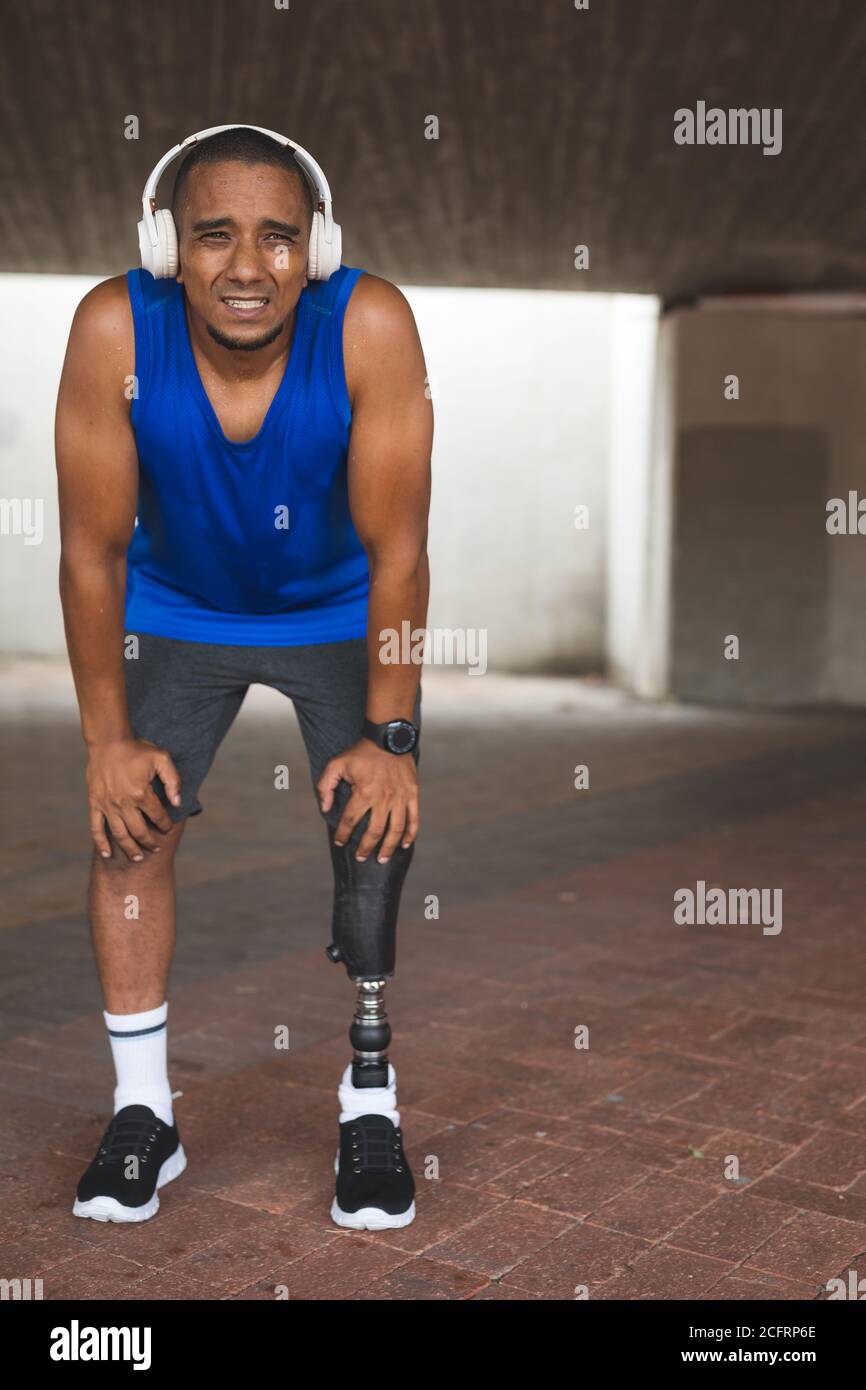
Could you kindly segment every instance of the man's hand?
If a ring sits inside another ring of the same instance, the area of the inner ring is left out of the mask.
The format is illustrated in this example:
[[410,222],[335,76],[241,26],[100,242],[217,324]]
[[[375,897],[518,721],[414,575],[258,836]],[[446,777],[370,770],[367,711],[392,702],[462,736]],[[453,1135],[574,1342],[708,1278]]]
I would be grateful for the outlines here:
[[414,842],[419,830],[419,792],[416,768],[412,754],[396,755],[379,748],[371,740],[363,739],[329,762],[317,784],[322,812],[327,813],[333,804],[335,791],[341,779],[349,783],[353,790],[335,832],[335,843],[343,846],[367,812],[371,812],[369,824],[359,843],[355,856],[358,861],[365,861],[388,829],[378,856],[378,863],[386,863],[400,843],[406,849]]
[[163,834],[171,830],[173,823],[151,786],[153,776],[159,776],[172,803],[180,806],[180,776],[169,754],[148,740],[130,738],[91,746],[88,758],[87,775],[90,827],[94,844],[102,857],[111,857],[111,850],[105,830],[106,821],[112,836],[129,859],[139,863],[143,859],[142,848],[159,853],[158,838],[144,819],[145,815]]

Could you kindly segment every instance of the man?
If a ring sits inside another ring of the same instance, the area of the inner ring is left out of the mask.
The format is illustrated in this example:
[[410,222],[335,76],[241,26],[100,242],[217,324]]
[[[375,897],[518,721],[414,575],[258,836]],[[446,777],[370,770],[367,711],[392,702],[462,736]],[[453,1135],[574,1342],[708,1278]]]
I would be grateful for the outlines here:
[[[271,685],[294,701],[327,831],[335,880],[332,960],[342,960],[359,993],[350,1036],[355,1052],[340,1085],[340,1151],[332,1217],[339,1225],[375,1229],[406,1225],[414,1216],[414,1183],[404,1155],[383,994],[394,967],[394,934],[401,887],[418,833],[419,666],[379,661],[380,633],[425,626],[429,581],[426,548],[432,421],[423,356],[411,311],[399,290],[382,279],[327,260],[323,214],[331,204],[324,176],[305,151],[254,127],[229,127],[191,139],[176,180],[171,212],[154,212],[160,244],[148,269],[104,281],[84,297],[74,317],[59,394],[56,433],[62,544],[60,591],[87,755],[87,785],[93,852],[89,897],[91,927],[117,1081],[113,1119],[77,1190],[74,1212],[96,1220],[145,1221],[159,1210],[158,1189],[187,1166],[174,1118],[166,1061],[166,988],[175,932],[173,863],[188,816],[201,812],[198,790],[251,682]],[[132,925],[123,909],[134,893],[139,917]]]

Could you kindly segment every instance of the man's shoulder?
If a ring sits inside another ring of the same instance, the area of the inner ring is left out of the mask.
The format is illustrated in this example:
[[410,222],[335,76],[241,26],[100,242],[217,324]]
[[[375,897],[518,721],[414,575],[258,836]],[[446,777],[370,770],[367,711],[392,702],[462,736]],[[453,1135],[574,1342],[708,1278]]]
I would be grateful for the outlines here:
[[344,360],[351,395],[366,376],[389,370],[415,351],[418,339],[414,316],[406,298],[396,285],[380,277],[364,272],[354,286],[346,308],[343,333]]
[[365,271],[359,277],[353,287],[346,310],[346,319],[365,324],[368,329],[394,328],[412,319],[412,312],[406,298],[397,286],[381,277]]
[[102,349],[128,345],[134,335],[133,318],[126,276],[120,275],[104,280],[88,291],[77,306],[73,322],[73,331],[82,346]]

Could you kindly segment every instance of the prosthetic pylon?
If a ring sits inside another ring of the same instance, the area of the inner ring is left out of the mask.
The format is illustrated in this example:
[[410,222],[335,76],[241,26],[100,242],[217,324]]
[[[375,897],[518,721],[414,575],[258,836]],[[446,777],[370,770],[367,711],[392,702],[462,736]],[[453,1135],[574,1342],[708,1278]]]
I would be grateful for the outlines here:
[[385,979],[357,981],[357,997],[354,1017],[348,1034],[353,1048],[352,1073],[352,1083],[355,1088],[383,1087],[388,1085],[388,1047],[392,1035],[386,1012],[384,995],[386,984]]

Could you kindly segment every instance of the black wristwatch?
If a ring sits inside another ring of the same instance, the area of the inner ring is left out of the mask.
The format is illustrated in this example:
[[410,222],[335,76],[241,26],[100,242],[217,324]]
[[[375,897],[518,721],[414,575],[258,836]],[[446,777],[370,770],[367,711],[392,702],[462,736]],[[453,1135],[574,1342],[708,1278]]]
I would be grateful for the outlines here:
[[379,724],[375,724],[365,718],[362,734],[382,749],[397,755],[407,754],[413,751],[418,744],[419,732],[415,725],[406,720],[398,719]]

